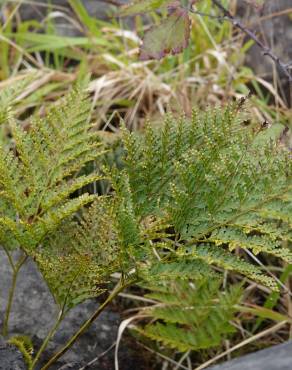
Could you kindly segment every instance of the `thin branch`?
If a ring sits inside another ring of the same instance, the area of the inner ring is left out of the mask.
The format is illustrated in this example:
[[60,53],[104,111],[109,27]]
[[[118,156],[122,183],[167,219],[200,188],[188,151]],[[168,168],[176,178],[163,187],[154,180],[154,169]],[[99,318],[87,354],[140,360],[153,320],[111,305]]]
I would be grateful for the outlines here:
[[119,7],[123,5],[125,4],[120,2],[121,1],[109,0],[99,0],[102,2],[106,3]]
[[189,7],[183,7],[183,8],[191,13],[202,16],[203,17],[207,17],[213,19],[215,19],[219,21],[228,20],[228,18],[224,16],[213,15],[213,14],[202,12]]
[[264,55],[268,56],[280,69],[288,79],[290,85],[292,83],[292,74],[289,68],[292,62],[284,63],[278,56],[273,53],[271,49],[264,44],[255,34],[255,33],[242,24],[239,20],[230,13],[228,9],[227,9],[221,4],[219,0],[212,0],[212,3],[218,8],[219,8],[225,17],[226,18],[231,21],[234,26],[242,31],[260,47]]

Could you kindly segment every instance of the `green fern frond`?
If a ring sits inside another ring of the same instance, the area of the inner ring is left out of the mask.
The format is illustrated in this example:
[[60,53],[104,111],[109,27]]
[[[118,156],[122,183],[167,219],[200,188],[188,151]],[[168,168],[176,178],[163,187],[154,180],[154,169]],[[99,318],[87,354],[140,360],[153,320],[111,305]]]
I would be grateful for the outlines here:
[[104,278],[104,269],[93,261],[90,255],[76,253],[72,252],[65,255],[61,255],[50,253],[35,253],[35,259],[46,281],[51,292],[57,303],[64,313],[85,300],[96,297],[106,291],[101,287],[106,281]]
[[292,229],[289,223],[284,222],[283,216],[281,219],[272,218],[272,214],[265,211],[265,217],[263,211],[261,211],[262,218],[254,214],[250,214],[243,216],[239,217],[235,222],[231,222],[227,225],[233,228],[239,229],[243,232],[248,235],[266,235],[270,240],[279,241],[292,241]]
[[[275,141],[271,140],[271,135],[247,127],[242,123],[244,119],[239,110],[238,103],[234,103],[223,109],[216,109],[201,113],[194,110],[192,119],[182,118],[177,120],[168,115],[163,128],[155,129],[148,125],[144,136],[130,133],[123,129],[123,141],[126,153],[124,161],[123,177],[128,179],[127,191],[129,196],[124,195],[119,188],[114,186],[117,195],[131,200],[131,208],[133,223],[140,222],[140,228],[147,219],[164,220],[166,230],[160,230],[165,249],[159,248],[164,265],[175,262],[176,258],[187,255],[188,261],[200,259],[227,269],[232,269],[273,289],[277,290],[277,285],[271,277],[265,275],[260,269],[249,262],[232,254],[234,248],[251,249],[255,254],[267,253],[291,263],[292,254],[289,246],[284,248],[282,242],[291,240],[291,209],[292,164],[289,152]],[[161,244],[161,240],[153,235],[151,245]],[[117,182],[118,174],[112,173],[113,183]]]
[[[279,197],[280,199],[275,200],[269,203],[270,204],[265,204],[258,212],[260,217],[270,220],[274,220],[278,221],[278,225],[282,226],[282,224],[284,225],[288,225],[291,231],[292,227],[292,203],[291,186],[290,188],[290,192],[283,193],[282,197]],[[281,199],[285,195],[290,198],[284,201]]]
[[117,244],[118,237],[117,232],[112,226],[113,222],[113,201],[108,197],[100,197],[87,209],[83,209],[81,220],[71,220],[71,222],[66,221],[58,231],[50,234],[43,244],[34,255],[35,260],[39,267],[57,303],[65,312],[87,299],[95,297],[103,293],[112,273],[118,271],[122,263],[120,256],[120,251]]
[[[32,118],[29,128],[25,130],[11,118],[9,122],[12,138],[12,143],[8,137],[0,149],[0,216],[4,219],[9,215],[10,219],[9,224],[5,226],[5,230],[10,229],[12,235],[11,239],[16,238],[20,246],[28,252],[36,248],[38,244],[49,232],[53,232],[62,222],[65,218],[69,217],[83,206],[93,201],[94,196],[84,195],[70,199],[71,195],[88,184],[102,179],[98,174],[80,175],[80,171],[86,163],[94,160],[103,153],[100,143],[91,129],[91,125],[88,119],[90,111],[90,103],[86,93],[80,87],[73,90],[57,105],[50,108],[45,118]],[[4,241],[8,243],[8,238]]]
[[166,120],[165,125],[160,132],[154,131],[149,124],[146,128],[145,138],[129,133],[125,128],[123,131],[123,141],[127,154],[124,160],[124,164],[129,177],[129,181],[133,194],[133,201],[138,213],[142,215],[146,215],[157,210],[157,201],[163,207],[169,198],[169,184],[172,178],[174,171],[174,165],[180,158],[192,145],[194,137],[198,138],[203,134],[200,132],[194,133],[195,121],[191,127],[188,125],[183,126],[183,119],[178,126],[172,117],[168,116]]
[[64,183],[59,186],[57,186],[55,191],[45,198],[43,203],[42,212],[43,213],[50,209],[56,205],[61,203],[65,200],[69,198],[71,194],[72,194],[79,189],[81,189],[87,185],[104,179],[105,178],[97,174],[86,175],[80,176],[71,180],[71,179]]
[[140,244],[141,240],[140,226],[137,217],[135,213],[134,206],[133,194],[130,187],[129,178],[126,173],[123,171],[118,173],[114,173],[117,177],[112,176],[113,183],[113,187],[116,193],[115,198],[115,211],[114,226],[118,233],[119,243],[121,247],[125,252],[128,247],[133,246]]
[[244,233],[242,230],[230,227],[225,227],[215,230],[208,240],[219,246],[224,244],[228,245],[229,250],[231,251],[237,248],[247,249],[251,249],[254,254],[256,255],[261,252],[264,252],[275,256],[281,258],[288,263],[292,263],[292,251],[288,248],[282,247],[282,241],[269,238],[267,235],[263,235],[259,234],[255,235],[252,235],[248,233]]
[[[65,219],[76,213],[79,209],[88,204],[94,201],[96,195],[83,194],[78,197],[67,201],[59,206],[48,210],[43,216],[39,218],[35,224],[27,226],[29,234],[33,236],[33,240],[38,243],[49,233],[54,231],[62,222]],[[25,245],[29,249],[29,245]]]
[[146,296],[158,301],[158,303],[143,310],[143,314],[148,314],[151,318],[151,323],[147,324],[143,329],[139,329],[140,332],[150,338],[161,343],[166,346],[177,349],[182,352],[207,348],[219,345],[226,336],[235,330],[230,324],[236,310],[235,305],[239,302],[241,294],[241,289],[237,286],[232,287],[230,291],[224,293],[220,292],[220,280],[216,279],[210,279],[205,277],[192,282],[188,281],[174,280],[162,285],[161,283],[148,287],[154,291]]

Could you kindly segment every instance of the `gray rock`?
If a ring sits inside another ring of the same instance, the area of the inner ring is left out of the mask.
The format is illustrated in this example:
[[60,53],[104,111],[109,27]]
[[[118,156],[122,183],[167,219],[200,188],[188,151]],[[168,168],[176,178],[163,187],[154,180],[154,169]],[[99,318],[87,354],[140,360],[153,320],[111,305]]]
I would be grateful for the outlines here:
[[[22,269],[19,274],[15,296],[12,309],[9,330],[9,335],[26,335],[31,337],[36,347],[39,347],[41,343],[54,323],[58,310],[56,305],[47,287],[36,268],[33,261],[29,261]],[[105,310],[91,327],[62,358],[52,370],[59,368],[61,366],[73,364],[84,365],[109,348],[116,339],[117,331],[120,320],[120,315],[110,310]],[[56,334],[49,344],[48,348],[44,355],[44,362],[59,348],[66,343],[70,337],[91,314],[95,311],[98,306],[98,301],[91,300],[84,303],[71,310],[68,315],[64,320]],[[2,320],[7,301],[8,291],[11,281],[11,272],[6,257],[2,251],[0,251],[0,279],[1,283],[0,306],[0,325],[2,325]],[[97,367],[92,367],[100,370],[104,369],[108,370],[113,369],[113,352],[102,358],[102,362],[98,362]],[[5,370],[9,370],[8,366]]]
[[7,344],[5,344],[0,338],[0,370],[26,370],[26,366],[24,362],[23,357],[19,350],[15,347],[11,345]]
[[[30,5],[24,4],[20,6],[20,12],[22,20],[36,19],[41,20],[49,11],[53,10],[59,11],[70,12],[71,8],[67,0],[32,0],[35,4]],[[88,13],[91,16],[98,19],[106,19],[110,17],[116,8],[116,6],[105,0],[83,0],[82,2]],[[126,3],[130,0],[120,0],[116,3],[122,4]]]
[[[36,20],[40,22],[51,12],[55,12],[54,23],[57,33],[62,36],[69,36],[73,37],[83,35],[72,23],[68,21],[68,17],[73,16],[73,12],[67,0],[31,0],[31,4],[22,4],[19,9],[20,16],[23,21],[32,20]],[[83,0],[82,2],[88,13],[91,17],[102,20],[109,20],[118,8],[106,0]],[[124,25],[132,26],[132,20],[123,20]],[[121,4],[129,3],[129,0],[120,0],[116,3]],[[64,13],[67,17],[62,16]]]
[[285,343],[247,355],[233,360],[220,365],[215,366],[207,369],[212,370],[292,370],[292,341],[289,342]]

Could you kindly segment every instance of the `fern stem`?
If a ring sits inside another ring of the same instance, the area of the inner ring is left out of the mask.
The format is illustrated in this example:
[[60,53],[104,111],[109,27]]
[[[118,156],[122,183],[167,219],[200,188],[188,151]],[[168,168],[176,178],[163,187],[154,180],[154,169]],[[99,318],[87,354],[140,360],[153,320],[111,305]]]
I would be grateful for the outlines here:
[[4,246],[1,246],[3,249],[8,259],[8,261],[13,271],[15,270],[15,267],[12,255],[10,254],[8,249],[3,245]]
[[35,366],[41,355],[46,348],[51,338],[53,337],[57,330],[64,317],[64,312],[65,311],[61,310],[56,321],[54,325],[44,340],[39,350],[34,358],[29,370],[33,370]]
[[133,281],[125,283],[121,280],[105,301],[102,303],[89,319],[85,321],[81,327],[78,330],[69,340],[62,349],[55,354],[40,370],[48,370],[52,364],[53,364],[62,356],[66,353],[79,338],[90,326],[97,318],[119,293],[125,289],[125,288],[133,283]]
[[3,324],[3,328],[2,333],[5,338],[8,334],[8,327],[11,310],[15,291],[17,280],[18,274],[21,268],[26,261],[28,257],[28,256],[24,254],[21,257],[18,261],[16,265],[11,264],[13,270],[12,277],[12,283],[9,292],[8,300]]

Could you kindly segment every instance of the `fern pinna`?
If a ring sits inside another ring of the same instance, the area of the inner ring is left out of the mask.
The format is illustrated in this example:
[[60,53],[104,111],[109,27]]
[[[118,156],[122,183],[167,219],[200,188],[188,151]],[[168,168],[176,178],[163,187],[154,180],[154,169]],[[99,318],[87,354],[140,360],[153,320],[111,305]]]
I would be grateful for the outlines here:
[[88,208],[83,210],[82,215],[82,220],[73,220],[64,223],[59,230],[52,234],[46,239],[41,248],[35,255],[41,271],[57,303],[64,314],[69,310],[86,299],[95,297],[106,291],[107,284],[110,280],[110,274],[120,270],[120,252],[115,241],[115,232],[112,226],[112,209],[111,200],[106,198],[101,197]]
[[0,88],[0,125],[6,122],[10,119],[11,115],[12,107],[16,105],[20,101],[19,97],[23,92],[23,91],[29,84],[32,80],[32,75],[28,75],[15,82],[12,86],[4,83],[4,87]]

